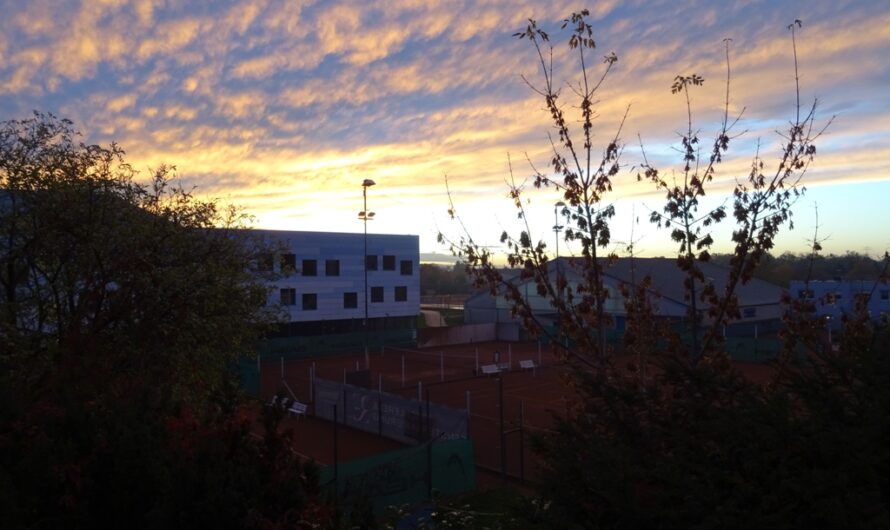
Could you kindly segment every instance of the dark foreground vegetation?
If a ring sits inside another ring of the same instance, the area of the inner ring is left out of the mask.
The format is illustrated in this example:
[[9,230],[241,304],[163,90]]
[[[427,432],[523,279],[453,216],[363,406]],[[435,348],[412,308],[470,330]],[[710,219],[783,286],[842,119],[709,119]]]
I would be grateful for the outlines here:
[[[750,173],[721,175],[722,162],[728,157],[741,116],[730,116],[731,40],[726,40],[726,110],[709,143],[693,120],[693,96],[706,80],[694,73],[677,76],[669,88],[689,120],[681,125],[677,167],[658,168],[647,158],[644,134],[629,133],[642,144],[637,161],[625,161],[624,118],[618,117],[614,131],[602,131],[596,106],[618,55],[598,53],[586,10],[564,20],[568,50],[550,51],[551,36],[533,20],[515,37],[530,44],[539,75],[522,78],[540,98],[550,122],[550,166],[546,172],[531,166],[529,182],[511,177],[510,194],[520,219],[517,234],[502,233],[507,263],[551,305],[558,316],[556,343],[573,370],[566,382],[577,397],[572,408],[558,417],[555,431],[535,438],[535,446],[547,465],[539,480],[540,502],[549,509],[538,515],[553,528],[880,528],[890,526],[890,336],[885,321],[868,313],[867,300],[888,277],[889,256],[878,262],[854,256],[821,258],[818,234],[812,235],[812,252],[804,257],[770,257],[777,233],[791,226],[792,207],[804,191],[802,179],[816,155],[816,141],[830,122],[816,124],[817,104],[801,105],[797,83],[790,88],[797,101],[774,150],[761,147],[750,155]],[[652,212],[649,220],[675,243],[677,265],[684,274],[685,322],[677,327],[660,319],[646,276],[620,287],[627,319],[623,338],[625,355],[616,358],[605,340],[612,323],[607,307],[615,293],[605,286],[604,262],[615,259],[609,221],[616,214],[612,188],[620,187],[621,167],[636,167],[635,181],[648,183],[664,197],[663,208]],[[723,326],[740,317],[737,288],[758,276],[776,282],[859,277],[871,281],[873,289],[858,296],[854,310],[844,317],[842,334],[829,341],[824,319],[816,318],[814,300],[787,299],[781,339],[784,346],[766,382],[743,378],[724,351]],[[458,237],[439,236],[467,266],[475,286],[505,296],[527,328],[542,336],[555,331],[540,321],[517,282],[507,282],[491,251],[463,230]],[[553,189],[564,240],[576,246],[570,272],[547,266],[552,255],[544,241],[533,241],[524,208],[532,189]],[[718,177],[735,184],[729,204],[705,211],[700,202]],[[733,222],[729,256],[712,257],[715,224]],[[798,81],[797,39],[803,24],[796,19],[789,27],[791,80]],[[727,273],[720,287],[702,272],[702,262],[724,263]],[[450,211],[458,218],[459,205],[451,204]],[[572,70],[564,80],[556,74]]]
[[264,313],[265,287],[247,268],[259,250],[249,239],[234,237],[231,231],[246,221],[240,213],[195,199],[171,180],[172,168],[159,168],[143,186],[117,146],[82,145],[69,122],[37,113],[32,119],[0,123],[0,528],[298,528],[301,522],[331,522],[332,513],[320,499],[314,466],[301,464],[290,450],[290,436],[277,428],[282,412],[244,400],[231,373],[232,363],[247,350],[271,315]]

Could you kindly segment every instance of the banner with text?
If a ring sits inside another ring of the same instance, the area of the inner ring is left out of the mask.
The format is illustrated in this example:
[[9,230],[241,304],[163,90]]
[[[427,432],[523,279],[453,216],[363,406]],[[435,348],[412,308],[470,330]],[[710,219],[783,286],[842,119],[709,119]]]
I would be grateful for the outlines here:
[[451,440],[467,438],[467,414],[465,410],[456,409],[433,403],[425,403],[418,400],[376,391],[356,386],[315,378],[314,383],[315,415],[334,421],[334,406],[337,406],[337,420],[342,424],[365,431],[375,433],[404,443],[415,444],[429,439],[438,440]]

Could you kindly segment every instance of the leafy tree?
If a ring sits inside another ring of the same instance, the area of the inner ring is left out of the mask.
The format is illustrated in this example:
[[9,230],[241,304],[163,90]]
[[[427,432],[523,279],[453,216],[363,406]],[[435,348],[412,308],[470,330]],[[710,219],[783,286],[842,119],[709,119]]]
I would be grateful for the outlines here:
[[[231,368],[272,316],[264,309],[266,291],[261,278],[247,268],[264,249],[241,230],[247,220],[239,211],[196,199],[173,180],[173,167],[159,167],[143,185],[119,146],[88,145],[80,142],[71,122],[38,112],[30,119],[0,122],[0,525],[4,527],[180,527],[213,516],[220,527],[262,526],[263,521],[296,521],[288,511],[307,507],[311,486],[275,425],[269,424],[265,442],[250,435],[257,412],[234,389]],[[271,491],[272,484],[286,487],[286,492]]]
[[[618,60],[614,53],[604,55],[602,71],[595,73],[592,58],[596,45],[586,9],[564,20],[570,58],[576,60],[578,76],[562,84],[555,77],[549,35],[533,20],[515,37],[532,43],[542,82],[526,82],[542,98],[553,126],[551,166],[547,172],[532,168],[535,187],[555,187],[564,202],[565,238],[578,244],[581,254],[569,263],[571,273],[548,262],[546,243],[532,241],[527,223],[516,237],[504,232],[509,264],[523,268],[519,279],[532,283],[558,312],[559,332],[570,340],[556,344],[572,368],[569,384],[577,399],[565,415],[557,417],[555,432],[538,437],[535,445],[547,464],[540,479],[542,496],[577,524],[590,528],[717,527],[884,527],[889,521],[886,428],[889,412],[886,332],[869,321],[863,311],[848,322],[848,330],[837,352],[826,343],[811,310],[788,299],[790,311],[786,324],[786,351],[768,381],[752,381],[737,371],[722,348],[722,327],[739,316],[737,292],[769,257],[777,233],[791,221],[791,206],[803,191],[802,178],[816,154],[815,103],[807,109],[798,101],[774,162],[755,152],[748,174],[737,178],[729,210],[699,211],[700,203],[731,145],[736,120],[726,112],[708,149],[694,124],[691,91],[700,89],[705,79],[695,74],[676,76],[671,92],[683,98],[688,119],[681,136],[680,165],[669,180],[642,155],[636,180],[651,182],[665,196],[665,208],[652,214],[651,222],[667,229],[678,246],[677,265],[685,274],[686,334],[656,317],[648,277],[620,287],[626,309],[625,356],[608,349],[604,335],[611,318],[604,309],[609,297],[618,295],[604,285],[603,272],[616,257],[608,252],[614,208],[608,197],[620,176],[623,118],[601,148],[594,147],[594,105],[599,89]],[[529,331],[547,334],[517,284],[505,281],[493,264],[495,258],[466,233],[450,247],[468,263],[475,284],[505,295]],[[701,272],[701,263],[711,261],[712,225],[729,219],[734,223],[726,281],[720,290]],[[524,221],[524,187],[511,180],[511,196]],[[803,25],[797,20],[790,27],[797,81],[796,33]],[[729,45],[727,41],[726,109],[730,91]]]
[[464,264],[459,262],[450,267],[447,267],[435,264],[423,263],[420,267],[420,280],[422,292],[427,295],[449,295],[453,294],[464,295],[469,293],[471,289],[467,276],[464,270]]

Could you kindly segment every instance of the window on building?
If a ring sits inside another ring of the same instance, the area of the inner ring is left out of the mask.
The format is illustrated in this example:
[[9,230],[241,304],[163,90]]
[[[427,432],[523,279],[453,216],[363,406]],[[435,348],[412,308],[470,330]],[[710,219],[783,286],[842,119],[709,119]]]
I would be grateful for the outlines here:
[[386,271],[394,271],[396,262],[395,256],[391,255],[383,255],[383,264],[382,268]]
[[340,276],[340,260],[325,260],[325,272],[326,276]]
[[257,258],[257,270],[260,272],[271,272],[273,269],[274,258],[273,254],[269,253],[262,253]]
[[370,271],[371,270],[376,271],[378,268],[378,257],[375,255],[366,255],[366,269]]
[[357,303],[357,292],[346,292],[343,296],[343,305],[344,309],[352,309],[357,308],[358,304]]
[[281,288],[280,291],[280,304],[283,306],[291,306],[295,305],[296,295],[296,290],[293,288]]
[[880,299],[884,301],[886,301],[890,300],[890,290],[881,290],[880,293]]
[[401,275],[409,276],[413,274],[413,262],[410,260],[402,260],[400,263],[400,271]]
[[752,318],[756,317],[756,308],[754,307],[745,307],[747,308],[743,308],[742,314],[744,319],[745,318]]
[[315,260],[304,259],[302,262],[302,276],[317,276],[317,261]]
[[304,311],[313,310],[317,310],[317,294],[313,293],[304,293],[302,296],[302,308]]
[[394,300],[397,302],[407,302],[407,286],[396,286],[394,290]]
[[384,287],[371,287],[370,294],[370,301],[373,303],[380,303],[384,301]]
[[280,269],[283,274],[291,274],[295,272],[296,268],[296,255],[292,253],[284,253],[279,256],[279,261]]

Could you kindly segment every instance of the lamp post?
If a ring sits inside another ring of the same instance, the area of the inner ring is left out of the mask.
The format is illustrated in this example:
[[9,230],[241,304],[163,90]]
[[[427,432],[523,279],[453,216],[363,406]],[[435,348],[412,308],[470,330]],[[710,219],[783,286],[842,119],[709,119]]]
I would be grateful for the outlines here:
[[561,304],[562,300],[561,291],[561,286],[559,280],[560,275],[559,254],[559,236],[560,232],[563,228],[563,226],[559,224],[559,210],[566,206],[564,202],[560,201],[554,205],[554,213],[555,223],[553,227],[555,234],[555,260],[556,278],[557,302],[556,338],[558,345],[559,340],[561,321]]
[[364,245],[363,261],[364,289],[364,315],[363,324],[365,364],[366,370],[369,366],[368,335],[368,273],[367,222],[373,219],[375,212],[368,212],[367,203],[367,189],[377,183],[370,179],[365,179],[362,183],[363,193],[363,209],[359,214],[359,219],[363,221],[364,231],[363,237]]

